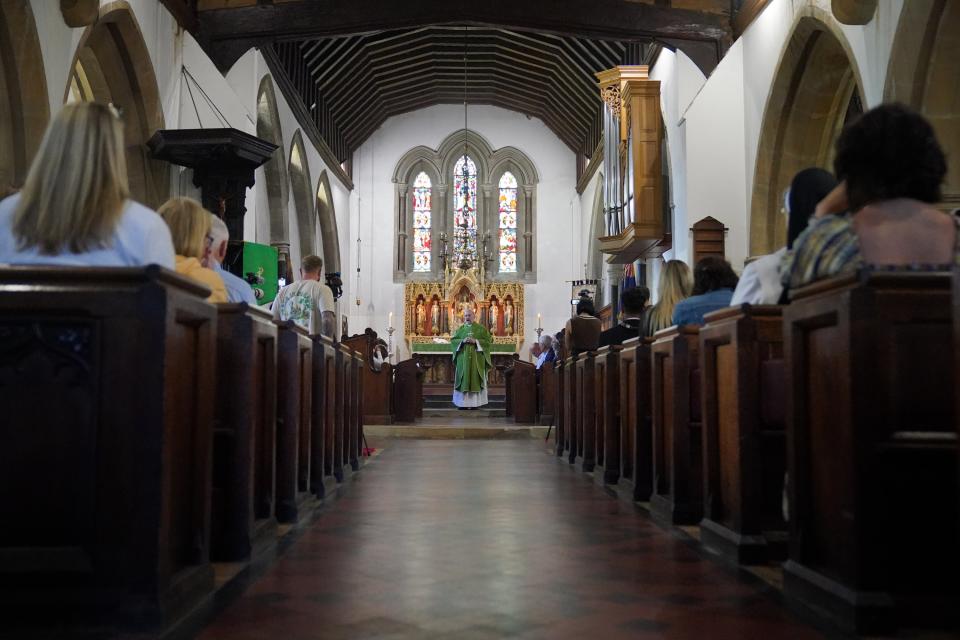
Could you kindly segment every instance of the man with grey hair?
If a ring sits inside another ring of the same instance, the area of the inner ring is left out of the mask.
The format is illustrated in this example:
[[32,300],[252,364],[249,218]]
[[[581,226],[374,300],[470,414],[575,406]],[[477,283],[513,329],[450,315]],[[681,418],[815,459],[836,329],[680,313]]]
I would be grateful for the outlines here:
[[211,213],[211,228],[210,232],[211,246],[208,268],[212,269],[222,278],[228,294],[228,302],[235,303],[244,302],[252,306],[257,305],[255,296],[251,287],[246,281],[222,268],[222,263],[226,256],[229,238],[229,232],[225,223],[217,216]]
[[539,370],[545,363],[555,361],[556,357],[556,354],[553,348],[553,337],[548,334],[542,334],[539,339],[539,343],[541,347],[541,353],[536,363],[536,369]]

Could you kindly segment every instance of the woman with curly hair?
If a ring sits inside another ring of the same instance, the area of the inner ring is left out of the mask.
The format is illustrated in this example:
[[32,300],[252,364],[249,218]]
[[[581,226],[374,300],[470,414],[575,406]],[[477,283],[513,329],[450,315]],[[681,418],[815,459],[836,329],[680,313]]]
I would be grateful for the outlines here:
[[941,187],[947,168],[946,159],[930,124],[920,115],[901,105],[883,105],[864,114],[843,131],[836,145],[835,174],[842,184],[818,206],[819,219],[797,239],[793,252],[785,255],[781,270],[784,285],[791,289],[865,266],[907,267],[960,265],[960,220],[934,207],[942,198]]

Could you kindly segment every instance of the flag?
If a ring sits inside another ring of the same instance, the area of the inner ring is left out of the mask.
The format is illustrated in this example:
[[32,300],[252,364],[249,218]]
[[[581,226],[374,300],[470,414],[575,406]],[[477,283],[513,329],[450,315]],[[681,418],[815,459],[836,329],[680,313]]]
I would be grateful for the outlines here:
[[627,291],[637,286],[634,264],[632,262],[625,265],[624,264],[623,279],[621,287],[621,291]]

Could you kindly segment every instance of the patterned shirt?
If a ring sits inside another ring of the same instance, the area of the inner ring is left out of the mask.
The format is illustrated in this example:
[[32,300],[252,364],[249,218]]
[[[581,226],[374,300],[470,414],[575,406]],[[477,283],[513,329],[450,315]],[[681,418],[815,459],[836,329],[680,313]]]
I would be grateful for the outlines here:
[[302,280],[293,283],[281,289],[273,303],[273,311],[275,319],[284,321],[291,320],[308,331],[312,335],[318,335],[322,333],[322,314],[326,311],[335,312],[334,300],[330,288],[321,282],[312,280]]
[[[781,263],[780,272],[783,285],[790,289],[795,289],[807,284],[843,273],[854,272],[865,265],[860,249],[859,240],[853,226],[853,220],[851,214],[841,216],[826,216],[813,222],[796,240],[793,250],[786,253]],[[960,217],[951,216],[957,229],[953,264],[960,268]],[[912,268],[933,267],[940,265],[911,265]]]

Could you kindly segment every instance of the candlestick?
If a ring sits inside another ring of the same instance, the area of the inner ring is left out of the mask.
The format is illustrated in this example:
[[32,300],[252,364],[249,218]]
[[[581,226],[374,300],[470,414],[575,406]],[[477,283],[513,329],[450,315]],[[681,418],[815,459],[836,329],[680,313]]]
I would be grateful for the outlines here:
[[391,328],[393,327],[393,311],[389,312],[388,327]]
[[538,323],[537,328],[540,329],[542,328],[542,322],[541,324],[542,317],[540,313],[538,313],[537,316]]

